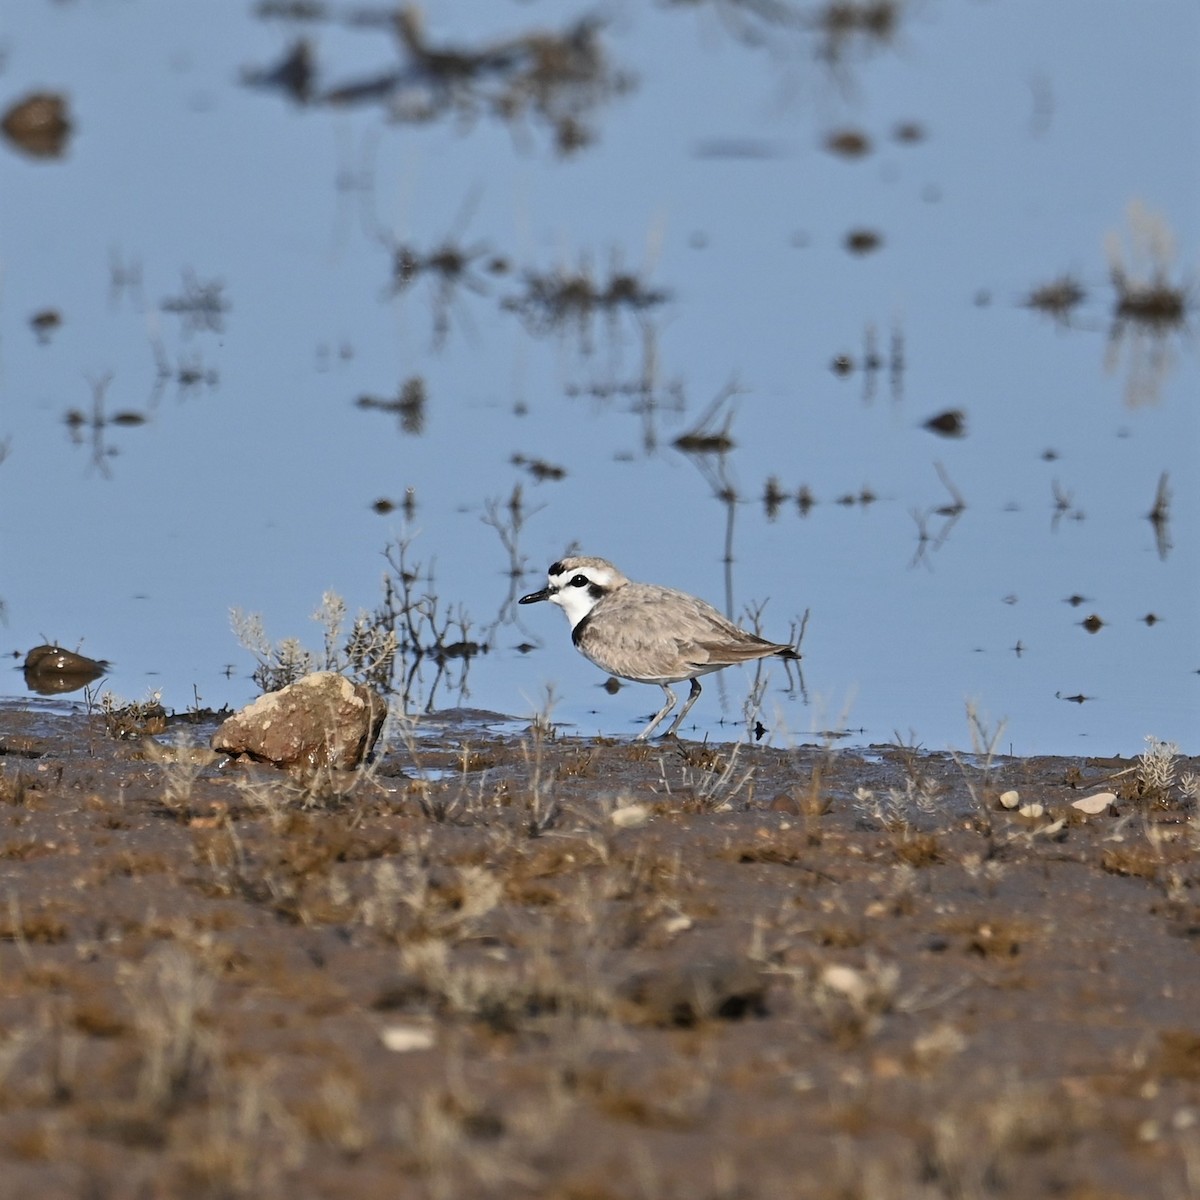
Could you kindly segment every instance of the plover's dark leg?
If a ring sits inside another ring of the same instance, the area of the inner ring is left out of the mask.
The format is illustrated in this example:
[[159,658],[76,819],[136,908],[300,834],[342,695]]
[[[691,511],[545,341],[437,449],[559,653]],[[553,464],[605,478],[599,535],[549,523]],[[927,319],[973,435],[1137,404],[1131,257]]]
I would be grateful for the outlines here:
[[645,740],[658,725],[668,714],[677,702],[677,697],[669,686],[665,684],[660,684],[667,698],[666,704],[651,720],[647,726],[638,734],[635,740]]
[[675,734],[689,711],[699,696],[702,689],[698,679],[694,677],[690,680],[691,686],[690,693],[682,708],[665,735],[669,737]]

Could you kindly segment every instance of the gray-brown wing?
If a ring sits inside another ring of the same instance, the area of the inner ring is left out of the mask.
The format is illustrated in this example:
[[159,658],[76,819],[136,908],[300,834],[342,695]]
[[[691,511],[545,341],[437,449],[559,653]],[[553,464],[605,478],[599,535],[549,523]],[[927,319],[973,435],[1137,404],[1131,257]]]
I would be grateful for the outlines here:
[[[722,665],[731,665],[776,655],[793,658],[797,657],[793,647],[787,644],[771,643],[753,635],[745,634],[746,641],[735,643],[727,642],[703,644],[698,647],[707,656],[702,661],[708,663]],[[698,654],[694,659],[698,664],[701,660]]]
[[678,681],[695,674],[789,650],[787,646],[767,642],[737,627],[709,604],[689,594],[672,589],[631,583],[599,603],[574,633],[577,647],[601,668],[621,677],[651,681]]
[[680,609],[684,616],[677,629],[680,643],[690,662],[697,667],[704,666],[717,667],[735,664],[790,651],[790,645],[772,643],[737,626],[711,605],[696,597],[672,590],[672,596],[677,599]]

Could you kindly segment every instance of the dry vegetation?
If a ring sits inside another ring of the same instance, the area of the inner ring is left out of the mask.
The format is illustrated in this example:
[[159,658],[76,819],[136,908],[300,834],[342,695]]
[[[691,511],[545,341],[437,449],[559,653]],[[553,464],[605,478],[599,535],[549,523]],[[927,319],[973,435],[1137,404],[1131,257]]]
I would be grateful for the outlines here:
[[[1136,762],[939,756],[893,746],[870,753],[578,742],[542,730],[463,740],[413,729],[360,777],[314,789],[267,768],[201,766],[170,733],[152,743],[108,736],[105,716],[52,719],[7,710],[0,715],[0,1177],[4,1196],[704,1197],[1182,1197],[1196,1194],[1200,1141],[1200,968],[1195,766],[1158,741]],[[1086,816],[1071,803],[1104,787],[1118,797],[1104,814]]]

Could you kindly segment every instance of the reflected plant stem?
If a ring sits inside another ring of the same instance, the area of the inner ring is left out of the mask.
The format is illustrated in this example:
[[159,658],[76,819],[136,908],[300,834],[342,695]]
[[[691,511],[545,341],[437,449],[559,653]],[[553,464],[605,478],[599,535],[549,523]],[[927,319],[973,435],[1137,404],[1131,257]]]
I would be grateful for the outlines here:
[[524,505],[522,484],[516,483],[506,502],[495,499],[485,501],[483,523],[495,529],[509,558],[508,572],[509,584],[508,591],[493,622],[486,630],[485,641],[490,642],[495,631],[500,625],[511,623],[525,629],[519,619],[519,613],[516,601],[520,582],[527,569],[526,560],[519,550],[520,535],[527,519],[544,508],[544,503],[527,510]]
[[715,455],[695,451],[688,454],[711,489],[714,496],[725,508],[725,524],[722,560],[724,571],[726,615],[733,620],[734,605],[732,568],[735,561],[734,548],[736,506],[739,500],[738,492],[729,477],[727,454],[723,450]]
[[731,487],[719,494],[719,498],[725,504],[726,512],[725,535],[723,560],[725,576],[726,598],[726,613],[732,619],[733,613],[733,569],[734,556],[733,552],[735,512],[737,498],[736,493]]
[[1171,493],[1168,473],[1163,470],[1159,479],[1153,506],[1147,517],[1153,527],[1157,552],[1160,560],[1165,562],[1173,546],[1170,535],[1170,513]]
[[[927,555],[931,542],[934,553],[940,549],[948,539],[953,528],[967,507],[965,500],[940,462],[935,462],[934,466],[939,478],[951,496],[951,502],[925,511],[913,510],[912,515],[918,527],[918,545],[910,564],[910,569],[923,562],[930,567]],[[936,538],[928,533],[928,522],[933,515],[947,518]]]
[[655,419],[658,407],[657,394],[659,364],[656,326],[649,320],[639,319],[642,341],[642,370],[640,380],[640,409],[643,427],[643,452],[648,456],[655,452],[658,440]]

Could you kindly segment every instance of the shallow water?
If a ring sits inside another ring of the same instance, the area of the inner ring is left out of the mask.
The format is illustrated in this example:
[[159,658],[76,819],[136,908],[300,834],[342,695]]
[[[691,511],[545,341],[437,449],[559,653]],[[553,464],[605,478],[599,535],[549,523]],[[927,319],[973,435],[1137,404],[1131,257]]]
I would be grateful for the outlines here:
[[[840,729],[858,743],[901,738],[932,747],[970,747],[969,699],[1004,752],[1134,753],[1147,735],[1193,743],[1200,683],[1196,350],[1189,323],[1117,320],[1111,268],[1187,288],[1196,278],[1200,194],[1193,79],[1200,32],[1195,6],[907,5],[888,39],[858,33],[835,45],[798,5],[793,23],[766,24],[740,3],[619,5],[603,12],[596,77],[513,119],[503,73],[488,75],[442,110],[438,88],[418,79],[383,103],[320,103],[327,91],[410,66],[390,28],[352,21],[349,7],[311,24],[257,17],[254,6],[129,2],[25,5],[6,13],[0,107],[39,87],[66,92],[74,127],[62,158],[42,161],[0,144],[0,409],[4,648],[18,655],[47,640],[114,662],[106,686],[134,700],[160,688],[167,706],[241,704],[253,696],[253,658],[230,632],[229,609],[260,613],[268,636],[322,644],[310,615],[332,589],[355,611],[377,605],[387,543],[405,537],[441,607],[489,650],[439,676],[427,663],[414,692],[415,707],[466,705],[525,716],[546,706],[577,733],[633,733],[660,701],[657,688],[604,693],[600,673],[575,654],[559,614],[510,606],[571,545],[614,559],[629,575],[698,592],[737,616],[761,604],[763,633],[780,639],[807,609],[802,687],[773,667],[759,716],[777,745]],[[565,3],[427,5],[428,43],[482,48],[533,30],[565,31],[585,13]],[[662,302],[559,311],[538,306],[531,275],[589,274],[597,294],[626,272]],[[685,733],[738,737],[751,674],[710,676]],[[305,105],[243,79],[278,62],[299,35],[315,49],[314,97]],[[1069,273],[1086,295],[1062,322],[1024,305],[1030,291]],[[722,456],[675,448],[732,384],[705,428],[734,443]],[[826,137],[852,127],[872,142],[859,159],[829,152]],[[942,437],[923,423],[958,408],[966,436]],[[1147,521],[1164,474],[1171,494],[1166,524]],[[878,233],[873,253],[845,249],[855,230]],[[586,131],[592,144],[563,154],[563,132]],[[24,694],[19,670],[0,692]],[[62,324],[30,326],[48,308]]]

